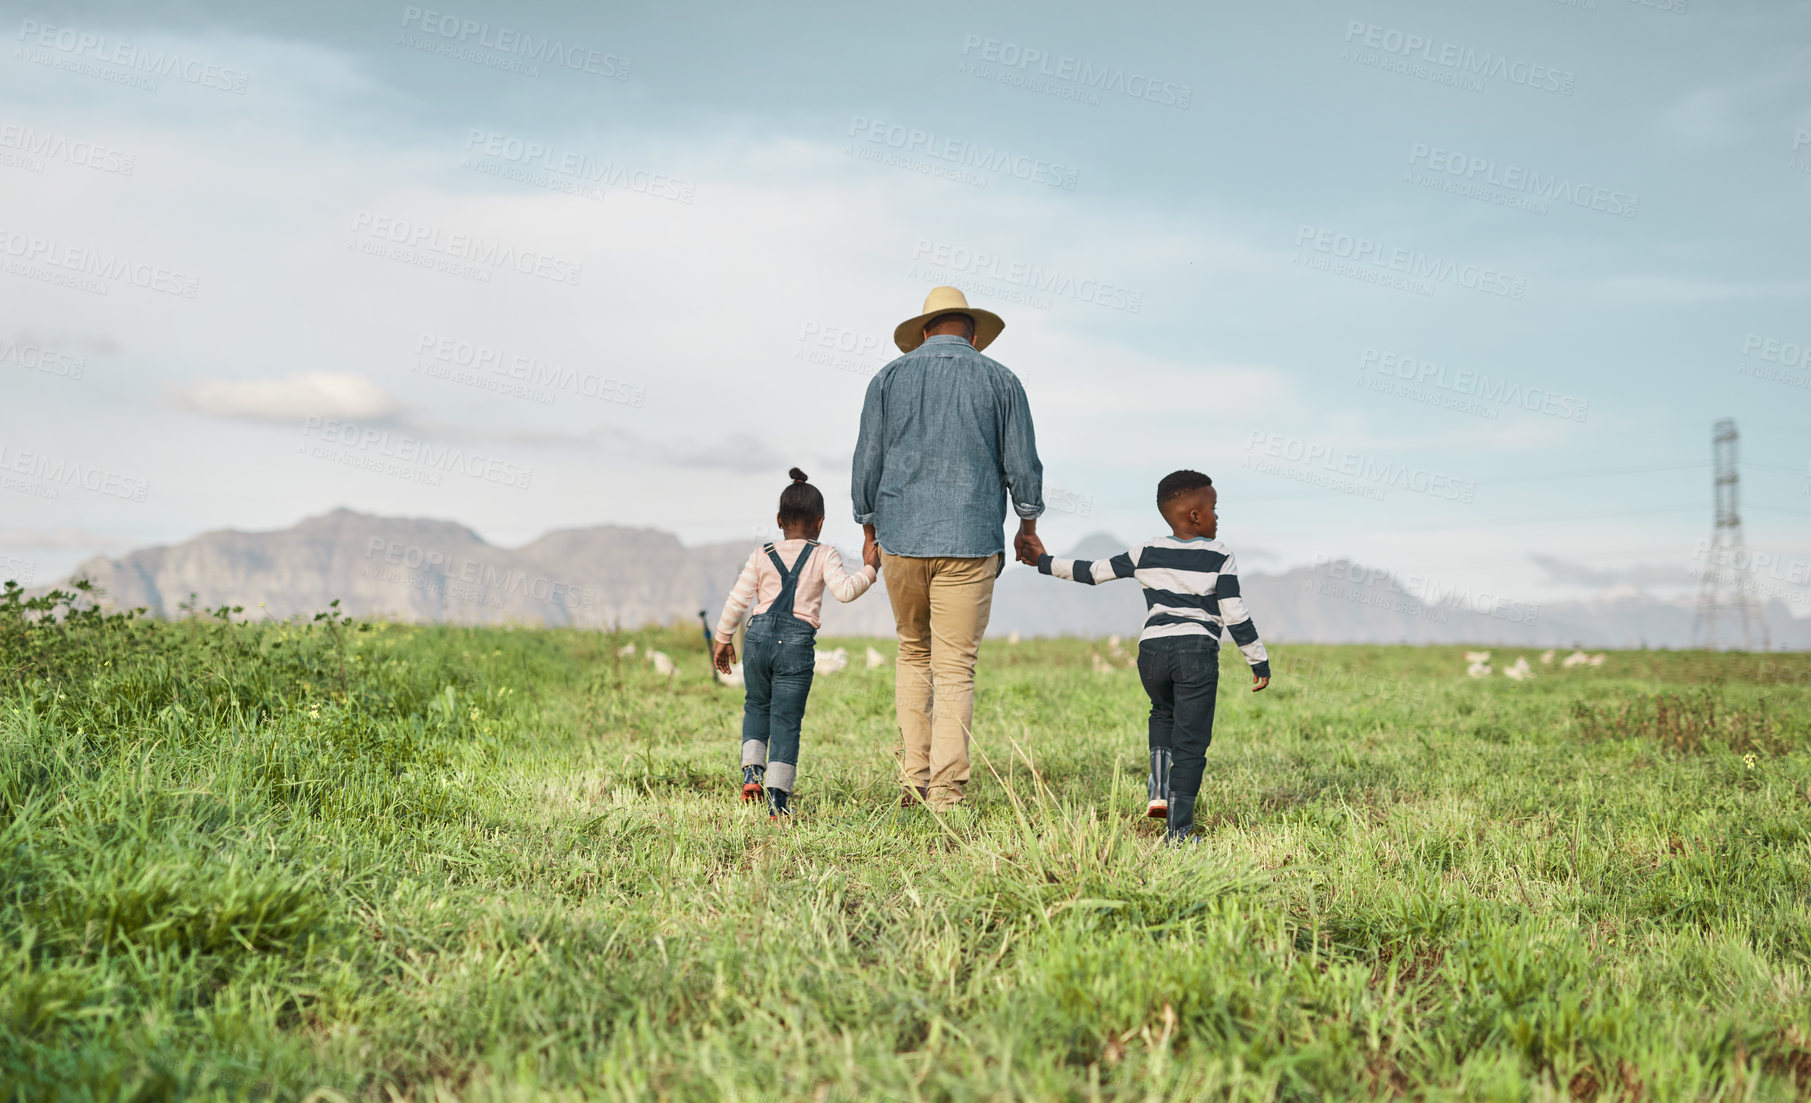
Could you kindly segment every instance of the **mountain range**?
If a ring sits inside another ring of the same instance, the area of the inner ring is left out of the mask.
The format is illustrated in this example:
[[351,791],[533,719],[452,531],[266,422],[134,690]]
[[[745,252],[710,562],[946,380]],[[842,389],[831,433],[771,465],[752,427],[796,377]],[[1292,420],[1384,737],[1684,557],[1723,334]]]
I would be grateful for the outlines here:
[[[84,561],[70,577],[86,577],[103,589],[106,604],[120,608],[145,607],[154,617],[178,616],[186,606],[236,605],[277,619],[312,616],[337,598],[351,615],[430,623],[547,625],[601,628],[694,621],[702,609],[713,622],[752,545],[742,542],[685,546],[672,534],[652,529],[609,526],[553,531],[520,548],[497,547],[454,521],[377,516],[341,509],[270,532],[215,531],[179,543]],[[1534,605],[1473,595],[1429,594],[1385,571],[1342,561],[1274,574],[1242,573],[1242,591],[1261,632],[1268,640],[1352,643],[1464,643],[1534,647],[1687,647],[1692,633],[1692,608],[1634,591],[1603,599]],[[997,583],[990,634],[1136,636],[1145,610],[1135,584],[1082,587],[1039,576],[1029,568],[1009,563]],[[882,578],[874,592],[848,605],[825,601],[824,635],[890,636],[894,628]],[[1765,610],[1774,649],[1811,649],[1811,618],[1796,618],[1776,599]],[[1095,534],[1065,553],[1080,558],[1105,558],[1128,546],[1106,534]]]

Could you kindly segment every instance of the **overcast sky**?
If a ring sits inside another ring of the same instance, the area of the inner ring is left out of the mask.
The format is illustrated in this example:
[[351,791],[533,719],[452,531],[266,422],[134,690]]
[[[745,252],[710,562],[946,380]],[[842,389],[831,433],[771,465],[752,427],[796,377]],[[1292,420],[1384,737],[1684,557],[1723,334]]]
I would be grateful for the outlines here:
[[1622,585],[1683,585],[1711,522],[1710,423],[1738,420],[1748,543],[1788,564],[1811,560],[1811,4],[1755,0],[1520,0],[1512,3],[918,4],[885,17],[846,5],[502,4],[5,4],[0,102],[0,569],[48,580],[83,558],[224,528],[275,529],[333,508],[460,520],[498,544],[600,523],[657,526],[694,543],[765,534],[788,465],[804,466],[832,502],[827,537],[851,545],[847,473],[864,385],[932,284],[954,282],[1008,323],[991,349],[1026,385],[1053,503],[1043,525],[1054,548],[1101,529],[1130,541],[1158,531],[1152,488],[1173,467],[1201,468],[1221,487],[1222,536],[1260,571],[1339,557],[1542,601]]

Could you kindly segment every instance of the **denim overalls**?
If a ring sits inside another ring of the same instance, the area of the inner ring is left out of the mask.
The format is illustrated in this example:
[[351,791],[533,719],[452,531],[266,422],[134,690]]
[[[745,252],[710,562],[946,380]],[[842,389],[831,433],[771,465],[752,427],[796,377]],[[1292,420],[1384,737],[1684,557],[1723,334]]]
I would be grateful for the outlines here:
[[743,671],[745,687],[742,765],[766,766],[765,786],[791,793],[795,783],[802,718],[814,673],[816,629],[793,613],[798,578],[819,543],[808,540],[789,571],[771,543],[764,548],[782,578],[781,590],[767,610],[750,619],[745,637]]

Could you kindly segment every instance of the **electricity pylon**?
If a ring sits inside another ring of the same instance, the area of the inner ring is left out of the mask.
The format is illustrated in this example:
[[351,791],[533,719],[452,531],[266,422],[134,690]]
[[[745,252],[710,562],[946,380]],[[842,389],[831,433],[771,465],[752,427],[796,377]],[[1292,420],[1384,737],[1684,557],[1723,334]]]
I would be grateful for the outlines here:
[[1757,638],[1763,651],[1768,648],[1768,634],[1759,603],[1739,515],[1737,455],[1738,433],[1733,419],[1722,419],[1713,424],[1713,481],[1715,504],[1713,535],[1701,553],[1702,584],[1693,629],[1694,644],[1709,649],[1716,649],[1718,619],[1734,619],[1740,628],[1742,650],[1753,650]]

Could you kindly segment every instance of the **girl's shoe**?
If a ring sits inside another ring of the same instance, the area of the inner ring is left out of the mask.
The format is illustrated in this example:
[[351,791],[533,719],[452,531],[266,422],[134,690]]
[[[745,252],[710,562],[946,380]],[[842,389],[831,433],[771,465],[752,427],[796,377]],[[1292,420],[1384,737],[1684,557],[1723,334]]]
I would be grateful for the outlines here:
[[756,765],[743,766],[744,774],[744,782],[742,788],[742,801],[747,802],[753,802],[760,798],[763,787],[764,767]]
[[766,791],[771,821],[791,820],[793,812],[789,804],[789,793],[785,790],[768,787]]

